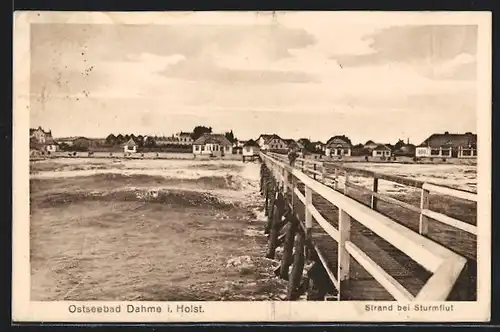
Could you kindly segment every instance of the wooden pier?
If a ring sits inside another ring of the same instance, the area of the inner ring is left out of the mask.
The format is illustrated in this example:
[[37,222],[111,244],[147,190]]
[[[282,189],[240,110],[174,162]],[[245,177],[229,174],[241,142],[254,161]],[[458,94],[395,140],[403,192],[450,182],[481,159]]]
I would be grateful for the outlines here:
[[[265,199],[265,212],[268,218],[266,229],[268,236],[267,258],[275,258],[277,248],[283,246],[281,265],[275,273],[289,282],[287,300],[296,300],[305,293],[308,300],[327,300],[472,301],[476,300],[477,277],[476,210],[476,193],[446,187],[406,178],[347,167],[339,163],[327,163],[298,158],[292,167],[284,155],[261,152],[261,192]],[[379,193],[379,181],[387,181],[411,188],[414,192],[403,198]],[[372,178],[372,188],[367,188],[353,183],[349,178],[354,175]],[[433,204],[437,201],[442,202],[441,206]]]

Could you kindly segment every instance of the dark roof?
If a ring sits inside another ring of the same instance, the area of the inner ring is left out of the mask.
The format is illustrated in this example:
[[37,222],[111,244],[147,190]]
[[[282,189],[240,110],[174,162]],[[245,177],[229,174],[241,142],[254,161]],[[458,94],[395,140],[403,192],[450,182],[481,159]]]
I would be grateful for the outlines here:
[[380,144],[372,150],[374,150],[381,151],[379,150],[384,150],[388,151],[387,150],[391,151],[391,149],[388,145],[384,144]]
[[79,137],[61,137],[56,139],[58,141],[73,141],[77,139]]
[[276,134],[261,134],[258,139],[260,139],[262,137],[266,143],[273,139],[281,139],[281,137]]
[[369,140],[363,145],[376,144],[374,141],[370,140]]
[[293,144],[297,144],[297,142],[293,139],[281,139],[288,145]]
[[252,146],[257,147],[259,146],[257,142],[251,139],[247,141],[242,145],[245,146]]
[[182,132],[182,130],[179,134],[179,136],[187,136],[191,137],[191,134],[193,133],[187,132]]
[[128,142],[123,145],[126,146],[130,148],[133,148],[134,146],[138,146],[137,145],[133,139],[131,137]]
[[334,140],[341,140],[352,145],[351,141],[347,136],[343,135],[334,135],[336,136],[332,136],[327,142],[327,144]]
[[232,146],[231,142],[222,134],[205,134],[203,135],[193,142],[194,145],[215,144],[219,144],[225,146]]
[[316,142],[311,142],[312,144],[317,145],[324,145],[324,143],[320,141],[314,141]]
[[37,128],[30,128],[30,132],[29,130],[30,135],[34,132],[39,130],[46,134],[47,135],[51,135],[51,130],[47,131],[44,131],[42,127],[40,126]]
[[450,147],[454,148],[463,147],[476,147],[477,143],[477,135],[471,133],[459,134],[455,134],[445,133],[443,134],[434,134],[432,135],[419,145],[419,147],[430,147],[434,148],[445,147]]
[[344,135],[337,135],[332,137],[326,142],[327,146],[331,146],[332,145],[336,146],[340,145],[343,147],[352,147],[352,144],[349,138]]

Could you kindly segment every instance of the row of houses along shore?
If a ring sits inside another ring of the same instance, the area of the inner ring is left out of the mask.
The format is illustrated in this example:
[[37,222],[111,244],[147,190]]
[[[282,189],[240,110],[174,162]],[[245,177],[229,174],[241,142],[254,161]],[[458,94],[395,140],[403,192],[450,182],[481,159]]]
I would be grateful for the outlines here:
[[105,139],[80,137],[71,137],[53,138],[52,132],[40,128],[30,129],[30,150],[49,154],[59,151],[103,151],[132,153],[158,151],[191,153],[195,155],[223,156],[233,154],[240,154],[244,156],[255,156],[261,150],[279,153],[286,153],[292,149],[302,154],[311,154],[317,157],[326,156],[340,159],[345,157],[362,156],[369,158],[387,159],[395,157],[432,158],[477,158],[477,135],[470,132],[462,133],[434,133],[417,146],[407,141],[400,140],[395,144],[376,142],[372,140],[354,145],[346,135],[336,135],[324,142],[302,138],[297,140],[284,138],[276,134],[261,134],[257,139],[231,141],[224,134],[208,133],[194,139],[191,132],[181,132],[168,137],[129,136],[121,137],[122,143],[110,142],[109,137]]

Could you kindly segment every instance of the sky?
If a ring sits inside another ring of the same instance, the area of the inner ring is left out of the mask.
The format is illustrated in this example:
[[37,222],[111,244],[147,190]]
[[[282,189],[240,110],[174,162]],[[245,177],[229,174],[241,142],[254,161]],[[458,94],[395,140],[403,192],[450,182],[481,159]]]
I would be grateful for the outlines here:
[[236,137],[243,139],[256,138],[262,133],[276,133],[284,138],[306,138],[325,141],[332,136],[345,134],[355,143],[363,143],[370,139],[377,142],[394,143],[400,138],[418,144],[434,132],[476,132],[477,46],[477,25],[392,25],[388,23],[366,24],[336,24],[324,17],[305,21],[297,14],[246,24],[184,24],[143,25],[107,24],[31,24],[30,106],[30,126],[50,129],[55,137],[72,136],[106,137],[109,133],[167,135],[180,131],[190,131],[197,125],[211,126],[215,132],[233,131]]

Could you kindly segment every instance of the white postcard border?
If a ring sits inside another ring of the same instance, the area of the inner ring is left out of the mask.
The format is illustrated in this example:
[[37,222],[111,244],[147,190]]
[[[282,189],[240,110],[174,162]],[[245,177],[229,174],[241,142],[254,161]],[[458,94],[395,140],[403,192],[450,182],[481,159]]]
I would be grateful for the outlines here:
[[[294,321],[311,322],[364,322],[368,321],[459,322],[486,321],[490,319],[491,277],[491,70],[491,12],[302,12],[298,13],[270,12],[196,12],[159,13],[155,12],[129,13],[78,12],[15,12],[14,17],[14,58],[13,151],[13,262],[12,321],[77,322],[288,322]],[[395,25],[462,24],[478,25],[478,180],[478,300],[474,302],[407,303],[395,302],[246,302],[88,302],[68,301],[48,302],[30,301],[29,179],[29,141],[27,133],[29,128],[30,64],[30,23],[152,24],[267,24],[270,20],[279,19],[281,15],[301,15],[306,19],[314,20],[315,15],[327,15],[340,24],[344,22],[363,24],[375,24],[389,21]],[[120,313],[70,313],[77,306],[105,306],[121,306]],[[161,313],[127,313],[127,305],[162,308]],[[441,305],[452,307],[453,311],[447,311],[443,308],[437,311],[415,311],[413,305]],[[393,305],[393,311],[376,311],[366,310],[366,304],[379,305]],[[176,311],[179,304],[193,309],[201,307],[203,312],[189,313]],[[411,305],[413,309],[409,311],[397,310],[397,306]]]

